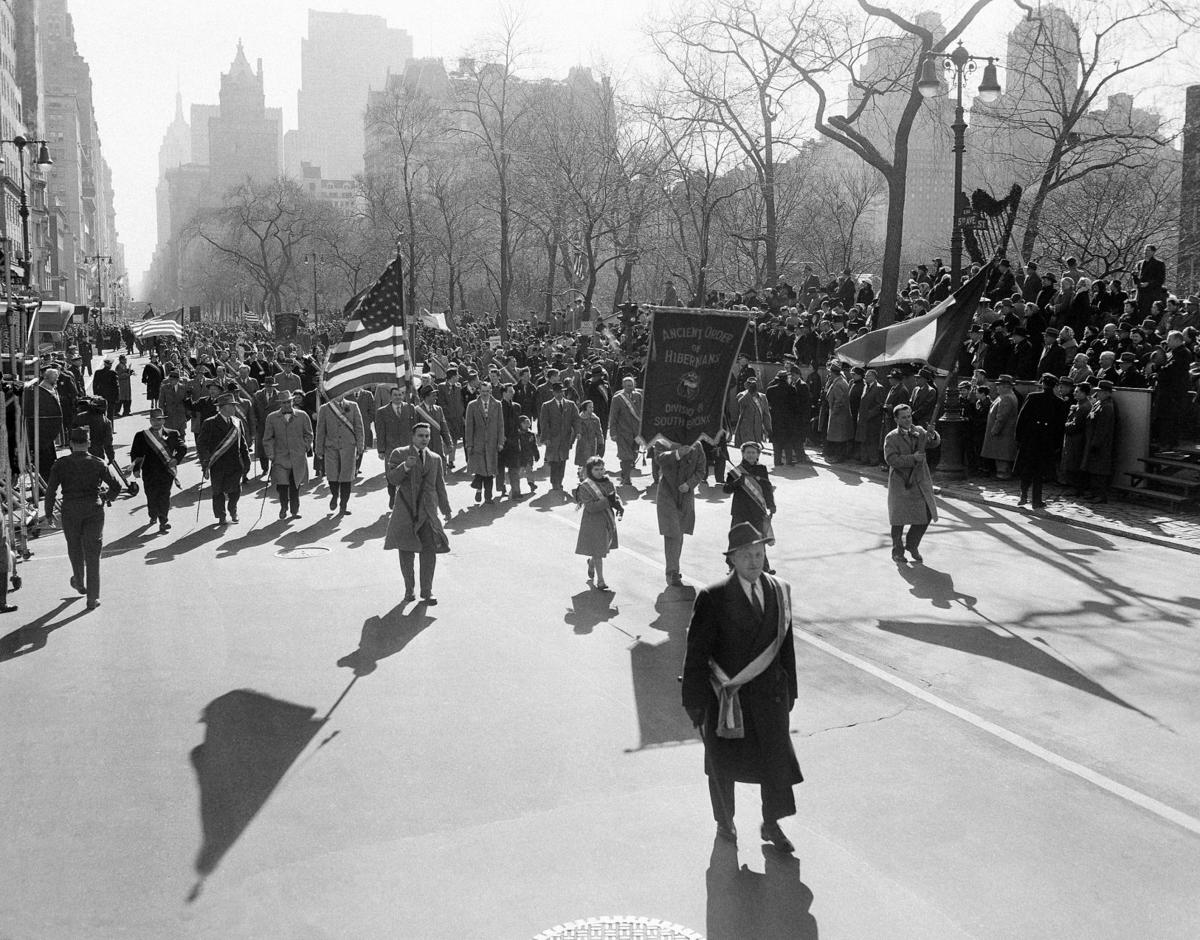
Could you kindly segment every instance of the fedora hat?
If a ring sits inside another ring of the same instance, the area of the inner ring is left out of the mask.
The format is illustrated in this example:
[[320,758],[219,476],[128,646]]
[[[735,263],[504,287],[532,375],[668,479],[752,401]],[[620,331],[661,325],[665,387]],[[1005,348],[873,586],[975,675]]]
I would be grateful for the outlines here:
[[748,522],[742,522],[732,527],[728,536],[728,546],[724,554],[728,555],[741,548],[758,544],[765,544],[767,540],[754,525]]

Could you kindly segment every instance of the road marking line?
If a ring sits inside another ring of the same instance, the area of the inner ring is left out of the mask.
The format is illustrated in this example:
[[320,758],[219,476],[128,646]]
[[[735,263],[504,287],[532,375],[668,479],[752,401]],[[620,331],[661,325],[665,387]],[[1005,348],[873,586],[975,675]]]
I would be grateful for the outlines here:
[[[1020,735],[979,716],[852,654],[843,651],[819,637],[804,630],[794,630],[794,636],[803,642],[918,699],[987,733],[1063,771],[1073,775],[1194,834],[1200,835],[1200,820],[1068,758],[1062,756]],[[634,550],[622,546],[616,549],[655,569],[663,568],[660,562]],[[577,523],[550,512],[549,516],[565,526],[576,528]],[[685,573],[684,579],[695,585],[707,584]]]

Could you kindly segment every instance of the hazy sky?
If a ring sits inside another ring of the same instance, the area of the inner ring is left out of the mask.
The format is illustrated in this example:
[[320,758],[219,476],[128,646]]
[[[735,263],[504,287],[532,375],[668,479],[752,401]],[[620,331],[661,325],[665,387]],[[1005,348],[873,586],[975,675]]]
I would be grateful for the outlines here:
[[[135,290],[152,257],[156,241],[155,198],[158,146],[174,112],[177,80],[186,105],[218,102],[219,74],[230,66],[239,37],[251,62],[263,58],[267,104],[284,108],[285,129],[295,128],[300,69],[300,41],[307,31],[308,0],[206,0],[202,4],[169,0],[70,0],[78,45],[92,67],[97,117],[106,156],[113,170],[117,222]],[[525,40],[543,73],[563,75],[571,65],[607,65],[629,79],[654,68],[643,27],[649,17],[669,10],[672,0],[525,0],[519,6]],[[317,9],[376,14],[413,35],[415,55],[453,58],[479,44],[501,19],[498,0],[425,0],[421,4],[388,0],[342,0]],[[968,45],[993,44],[994,48],[972,50],[1004,55],[1003,36],[1020,14],[1009,1],[995,0],[990,11],[967,36]],[[1189,63],[1171,75],[1171,80],[1200,82],[1200,44],[1197,40]],[[929,0],[923,3],[895,3],[901,10],[939,9],[948,17],[963,5],[951,0]],[[1182,109],[1182,92],[1166,94],[1159,106]]]

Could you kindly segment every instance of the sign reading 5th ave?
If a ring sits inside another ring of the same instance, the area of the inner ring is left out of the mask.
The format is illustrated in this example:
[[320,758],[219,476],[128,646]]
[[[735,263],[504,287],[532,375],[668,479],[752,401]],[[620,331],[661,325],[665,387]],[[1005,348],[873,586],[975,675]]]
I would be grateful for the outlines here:
[[644,387],[644,401],[640,440],[646,445],[660,439],[674,445],[692,444],[699,440],[714,441],[721,428],[725,398],[733,366],[747,328],[747,318],[744,314],[705,310],[673,308],[651,308],[650,341]]

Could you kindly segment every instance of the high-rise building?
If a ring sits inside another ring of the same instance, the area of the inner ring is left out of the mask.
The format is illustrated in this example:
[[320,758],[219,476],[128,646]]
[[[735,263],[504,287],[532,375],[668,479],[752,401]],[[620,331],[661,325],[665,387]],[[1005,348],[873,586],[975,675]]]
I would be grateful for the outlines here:
[[173,120],[164,134],[158,153],[159,178],[156,189],[157,231],[158,243],[164,243],[172,234],[171,209],[166,174],[170,170],[191,162],[191,130],[184,116],[181,93],[177,91],[176,100],[176,112]]
[[269,109],[265,106],[262,61],[258,60],[257,71],[251,69],[240,41],[229,71],[221,75],[219,114],[208,120],[208,165],[210,169],[210,185],[217,195],[247,180],[266,181],[275,179],[281,171],[281,116],[277,109]]
[[1179,289],[1190,294],[1200,293],[1200,85],[1192,85],[1186,89],[1185,118],[1183,132],[1182,171],[1180,198],[1178,269]]
[[308,37],[301,40],[301,87],[298,93],[298,132],[288,140],[288,173],[299,178],[302,162],[319,169],[324,179],[349,180],[363,172],[363,119],[371,87],[382,87],[390,73],[399,74],[412,56],[412,38],[405,30],[388,27],[385,18],[377,16],[309,10]]

